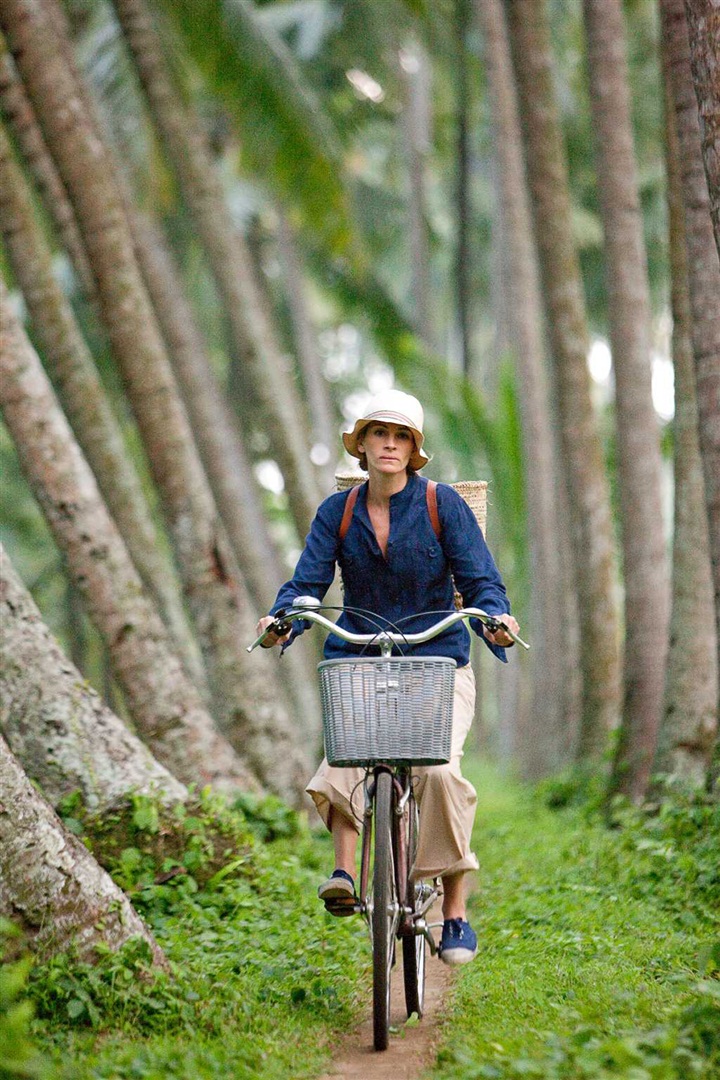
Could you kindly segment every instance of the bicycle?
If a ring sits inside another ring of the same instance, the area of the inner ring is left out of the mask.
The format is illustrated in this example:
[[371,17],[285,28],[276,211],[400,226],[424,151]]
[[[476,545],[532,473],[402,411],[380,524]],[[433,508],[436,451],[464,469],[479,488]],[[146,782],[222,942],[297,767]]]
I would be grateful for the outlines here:
[[446,616],[423,632],[404,634],[397,627],[366,634],[351,633],[319,613],[320,602],[312,597],[299,597],[289,610],[278,613],[275,620],[247,649],[252,652],[271,632],[283,637],[297,618],[307,620],[355,645],[380,647],[381,656],[358,655],[319,663],[325,749],[329,764],[340,767],[359,766],[365,769],[363,820],[358,900],[348,911],[361,914],[367,921],[373,954],[373,1033],[375,1050],[387,1049],[390,1030],[391,977],[396,957],[396,941],[402,942],[405,1004],[408,1016],[423,1015],[426,955],[438,952],[432,930],[443,924],[429,924],[426,917],[442,894],[440,880],[414,882],[411,877],[417,843],[419,816],[413,789],[413,766],[445,764],[450,760],[451,732],[455,661],[447,657],[391,656],[393,646],[408,647],[431,640],[462,619],[478,618],[492,633],[502,628],[524,649],[530,646],[484,610],[467,607]]

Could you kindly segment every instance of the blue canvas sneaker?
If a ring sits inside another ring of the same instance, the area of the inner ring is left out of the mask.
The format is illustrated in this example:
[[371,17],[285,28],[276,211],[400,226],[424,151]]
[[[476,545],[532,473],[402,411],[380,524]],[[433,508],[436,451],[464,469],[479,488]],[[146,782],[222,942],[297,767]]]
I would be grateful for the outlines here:
[[468,922],[459,918],[444,920],[441,941],[438,951],[441,960],[447,964],[455,966],[469,962],[474,958],[477,952],[477,937]]
[[332,915],[341,916],[353,914],[358,901],[355,894],[354,881],[351,875],[341,869],[336,869],[330,878],[321,884],[318,889],[318,896],[324,903],[327,911]]

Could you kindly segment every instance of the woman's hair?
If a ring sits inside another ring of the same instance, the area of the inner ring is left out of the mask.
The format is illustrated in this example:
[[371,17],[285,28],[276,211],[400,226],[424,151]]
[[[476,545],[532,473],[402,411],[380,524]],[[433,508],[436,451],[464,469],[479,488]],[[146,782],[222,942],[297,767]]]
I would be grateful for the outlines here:
[[[366,472],[368,471],[367,456],[364,452],[358,452],[358,456],[360,468]],[[357,436],[357,441],[360,441],[364,436],[367,430],[374,421],[371,421],[363,427]],[[408,464],[406,468],[406,472],[408,476],[415,474],[417,470]],[[415,444],[415,440],[413,436],[413,441]]]

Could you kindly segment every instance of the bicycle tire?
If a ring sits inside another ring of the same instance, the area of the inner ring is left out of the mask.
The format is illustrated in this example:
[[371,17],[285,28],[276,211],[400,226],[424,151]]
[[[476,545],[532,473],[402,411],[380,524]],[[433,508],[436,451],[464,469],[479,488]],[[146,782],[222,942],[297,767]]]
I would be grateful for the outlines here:
[[372,932],[373,960],[373,1030],[375,1051],[387,1050],[389,1040],[391,971],[394,955],[397,908],[392,843],[392,805],[393,781],[389,772],[379,771],[376,776],[374,815],[374,846]]
[[[422,1018],[424,1006],[427,944],[424,934],[403,937],[403,974],[406,1007],[408,1018],[415,1014]],[[418,910],[422,897],[421,887],[410,880],[410,871],[414,863],[417,847],[419,818],[417,805],[411,793],[407,806],[407,888],[406,905],[414,911]]]

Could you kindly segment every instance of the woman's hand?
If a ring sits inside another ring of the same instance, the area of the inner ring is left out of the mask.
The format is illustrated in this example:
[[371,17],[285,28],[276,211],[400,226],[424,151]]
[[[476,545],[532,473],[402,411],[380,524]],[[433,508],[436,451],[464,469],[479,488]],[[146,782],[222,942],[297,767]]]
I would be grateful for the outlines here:
[[[492,633],[485,627],[483,627],[483,632],[487,640],[500,647],[506,648],[511,647],[514,643],[511,637],[502,630],[498,630]],[[509,628],[514,634],[519,635],[519,624],[513,616],[507,613],[492,616]]]
[[[270,633],[260,647],[267,649],[284,643],[288,641],[290,636],[289,630],[286,634],[279,636],[274,633]],[[260,619],[257,624],[256,633],[259,637],[275,620],[273,616],[269,615]]]

